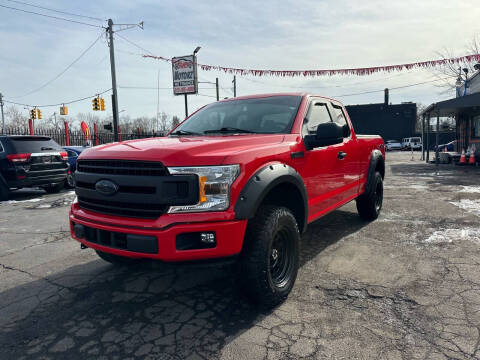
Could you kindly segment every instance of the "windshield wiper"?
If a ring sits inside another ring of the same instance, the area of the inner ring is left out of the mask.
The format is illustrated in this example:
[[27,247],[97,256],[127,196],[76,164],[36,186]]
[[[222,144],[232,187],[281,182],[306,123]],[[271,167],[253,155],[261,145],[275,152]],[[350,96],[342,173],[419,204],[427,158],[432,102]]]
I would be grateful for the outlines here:
[[169,135],[201,135],[200,133],[194,132],[183,130],[178,130],[174,132]]
[[223,127],[219,129],[217,129],[205,130],[204,132],[205,134],[210,133],[254,133],[256,132],[244,129],[243,129],[231,127]]

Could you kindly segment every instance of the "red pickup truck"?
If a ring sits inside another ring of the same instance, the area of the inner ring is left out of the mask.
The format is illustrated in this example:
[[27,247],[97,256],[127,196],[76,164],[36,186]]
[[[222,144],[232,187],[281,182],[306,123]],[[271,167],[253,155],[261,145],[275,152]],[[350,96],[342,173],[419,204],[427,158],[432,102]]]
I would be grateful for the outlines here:
[[287,93],[239,97],[209,104],[195,112],[165,137],[127,141],[99,146],[85,150],[79,157],[75,174],[77,198],[72,205],[69,216],[72,236],[84,247],[94,248],[101,258],[112,263],[129,264],[143,258],[174,262],[227,258],[238,260],[240,281],[249,297],[265,306],[274,306],[285,299],[294,285],[299,264],[299,248],[300,236],[311,222],[355,199],[359,215],[366,220],[376,219],[382,207],[385,149],[381,136],[356,135],[345,108],[336,100],[308,94]]

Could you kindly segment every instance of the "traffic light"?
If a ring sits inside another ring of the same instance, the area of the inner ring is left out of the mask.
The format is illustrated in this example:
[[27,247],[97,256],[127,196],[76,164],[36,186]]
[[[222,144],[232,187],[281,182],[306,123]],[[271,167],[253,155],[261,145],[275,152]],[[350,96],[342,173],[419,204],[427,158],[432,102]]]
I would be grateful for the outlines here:
[[37,117],[38,119],[42,119],[42,114],[40,109],[37,109]]
[[60,115],[68,115],[68,107],[67,107],[63,105],[63,106],[60,107]]
[[99,103],[99,99],[100,98],[96,97],[92,100],[92,107],[94,111],[98,111],[100,108]]
[[32,109],[30,112],[30,119],[36,119],[36,109]]
[[111,121],[110,123],[106,124],[102,127],[104,127],[104,130],[112,131],[113,129]]
[[100,98],[100,109],[101,111],[105,111],[105,102],[104,98]]

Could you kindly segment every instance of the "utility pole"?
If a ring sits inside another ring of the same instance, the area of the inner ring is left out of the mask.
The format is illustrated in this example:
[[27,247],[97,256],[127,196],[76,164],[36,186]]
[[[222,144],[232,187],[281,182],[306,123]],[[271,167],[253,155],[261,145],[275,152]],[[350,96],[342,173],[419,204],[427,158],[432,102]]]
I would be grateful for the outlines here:
[[188,107],[187,94],[184,94],[185,104],[185,118],[189,117],[188,116]]
[[217,76],[216,81],[216,100],[219,101],[219,80]]
[[156,129],[154,130],[158,131],[159,119],[159,102],[160,94],[159,90],[160,76],[160,70],[158,70],[157,83],[157,105],[156,122]]
[[116,80],[115,62],[114,55],[113,30],[113,23],[112,19],[108,19],[108,26],[107,30],[109,34],[110,58],[111,69],[112,87],[112,105],[113,123],[114,137],[114,141],[118,141],[118,126],[119,122],[118,105],[118,100]]
[[4,104],[3,101],[3,97],[1,93],[0,94],[0,105],[1,109],[2,123],[2,135],[5,135],[5,127],[4,112],[3,108]]
[[233,92],[235,98],[236,96],[236,76],[234,75],[233,79],[232,83],[233,81]]

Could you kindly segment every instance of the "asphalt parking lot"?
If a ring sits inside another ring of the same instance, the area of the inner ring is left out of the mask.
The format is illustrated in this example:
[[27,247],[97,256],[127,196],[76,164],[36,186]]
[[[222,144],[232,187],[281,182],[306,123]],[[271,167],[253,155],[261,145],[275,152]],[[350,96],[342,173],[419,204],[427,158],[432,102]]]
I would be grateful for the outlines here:
[[89,358],[122,359],[301,359],[480,359],[480,169],[442,166],[437,176],[433,165],[427,165],[407,153],[388,153],[384,205],[380,219],[371,223],[360,221],[353,202],[312,224],[302,240],[301,267],[295,288],[286,302],[268,314],[249,304],[238,290],[231,267],[213,268],[179,267],[150,263],[134,268],[117,268],[100,260],[91,249],[81,250],[79,244],[69,238],[67,215],[69,204],[74,195],[71,190],[50,196],[36,190],[22,190],[0,205],[0,359],[85,359]]

